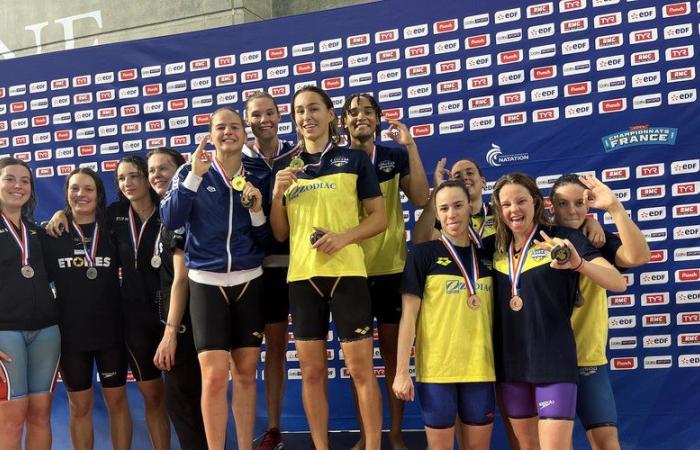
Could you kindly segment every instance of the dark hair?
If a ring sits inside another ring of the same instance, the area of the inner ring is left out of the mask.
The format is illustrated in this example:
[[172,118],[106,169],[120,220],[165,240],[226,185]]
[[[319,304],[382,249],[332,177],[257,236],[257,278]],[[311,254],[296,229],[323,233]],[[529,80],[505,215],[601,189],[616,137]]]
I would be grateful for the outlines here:
[[268,99],[272,101],[275,108],[279,115],[279,108],[277,103],[275,99],[272,95],[265,91],[256,91],[248,97],[245,101],[245,106],[246,114],[247,116],[247,111],[249,107],[250,102],[259,99]]
[[150,160],[150,157],[156,154],[164,154],[169,156],[172,160],[176,167],[179,167],[186,163],[184,156],[180,153],[173,149],[168,147],[160,147],[150,150],[146,155],[146,161]]
[[[346,98],[342,108],[341,119],[343,128],[347,130],[347,126],[345,122],[345,118],[350,112],[352,101],[355,99],[365,98],[369,101],[372,108],[374,109],[377,121],[377,126],[375,132],[375,138],[380,138],[381,126],[382,110],[374,97],[367,93],[356,93]],[[346,135],[349,143],[350,140],[349,129]]]
[[534,203],[534,215],[533,220],[536,225],[548,225],[549,223],[545,215],[544,199],[534,179],[525,173],[519,172],[514,172],[500,177],[496,182],[492,196],[492,201],[495,210],[496,226],[496,247],[499,252],[505,253],[512,237],[512,233],[509,228],[505,225],[502,215],[502,208],[499,197],[500,192],[503,187],[510,184],[516,184],[522,186],[529,192],[533,199]]
[[460,162],[465,161],[472,163],[475,167],[480,177],[485,178],[482,171],[481,167],[479,166],[475,160],[468,158],[462,158],[453,164],[453,166]]
[[[291,107],[293,117],[295,114],[295,102],[298,95],[305,92],[310,92],[318,94],[327,108],[335,115],[335,111],[332,100],[324,90],[312,85],[308,85],[303,87],[295,92],[292,98]],[[333,143],[338,143],[340,139],[338,128],[337,120],[332,120],[329,124],[329,137]],[[303,137],[297,128],[297,141],[302,148],[305,148],[305,143]],[[296,121],[294,121],[296,127]]]
[[88,176],[93,179],[96,187],[97,198],[96,213],[96,220],[101,225],[105,223],[107,206],[106,201],[106,194],[103,181],[99,175],[93,170],[86,167],[74,169],[69,175],[65,177],[64,188],[64,201],[65,203],[64,212],[69,222],[73,220],[72,210],[69,204],[68,198],[69,196],[70,180],[74,175],[83,174]]
[[467,197],[468,203],[471,203],[470,196],[470,192],[468,187],[465,183],[460,180],[448,180],[443,182],[434,189],[432,195],[433,201],[436,203],[437,194],[442,190],[448,188],[456,188],[460,189],[464,192]]
[[0,172],[5,168],[9,166],[19,165],[27,169],[29,173],[31,190],[29,198],[26,203],[22,206],[21,215],[27,222],[34,222],[34,211],[36,204],[36,200],[34,178],[31,169],[27,163],[19,159],[12,157],[6,157],[4,158],[0,158]]
[[570,173],[562,175],[556,180],[551,188],[551,198],[555,195],[557,189],[564,185],[571,184],[575,184],[583,188],[583,189],[587,189],[587,186],[583,184],[579,178],[579,174],[572,174]]
[[130,202],[124,195],[119,188],[119,181],[118,168],[124,163],[128,163],[133,164],[144,179],[148,187],[148,193],[154,204],[158,205],[160,200],[158,194],[153,189],[148,182],[148,172],[146,160],[143,157],[134,155],[135,156],[128,156],[123,158],[119,161],[115,170],[115,182],[118,194],[119,201],[126,202]]
[[221,112],[226,111],[232,112],[234,114],[238,117],[243,125],[245,127],[246,123],[239,111],[229,106],[225,106],[220,108],[219,108],[212,113],[209,117],[208,124],[208,129],[210,133],[212,131],[213,121],[214,117]]

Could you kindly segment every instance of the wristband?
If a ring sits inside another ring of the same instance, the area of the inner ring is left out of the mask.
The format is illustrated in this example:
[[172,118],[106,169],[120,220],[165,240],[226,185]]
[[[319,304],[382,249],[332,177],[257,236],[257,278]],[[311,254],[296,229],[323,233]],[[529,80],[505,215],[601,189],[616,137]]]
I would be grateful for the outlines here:
[[583,265],[585,261],[585,259],[583,258],[581,258],[581,261],[577,267],[573,269],[574,271],[579,272]]
[[177,333],[181,334],[185,332],[186,330],[186,326],[181,324],[179,325],[175,324],[162,320],[161,319],[161,323],[168,327],[176,329]]

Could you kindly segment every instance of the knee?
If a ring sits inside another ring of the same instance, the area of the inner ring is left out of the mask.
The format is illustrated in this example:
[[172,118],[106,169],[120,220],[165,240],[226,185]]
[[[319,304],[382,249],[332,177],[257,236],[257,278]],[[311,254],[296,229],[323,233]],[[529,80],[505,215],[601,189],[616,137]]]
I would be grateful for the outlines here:
[[234,383],[241,387],[247,388],[256,386],[256,366],[250,367],[240,367],[235,371],[234,376]]
[[26,419],[28,424],[32,426],[39,427],[50,427],[51,410],[50,405],[46,406],[43,405],[38,407],[34,407],[30,406],[28,410]]
[[109,411],[120,411],[128,409],[128,402],[126,392],[126,390],[115,395],[105,396],[105,403]]
[[356,386],[362,386],[372,382],[376,381],[376,378],[373,369],[372,365],[367,363],[363,361],[359,363],[348,363],[347,367],[352,379]]
[[224,391],[227,389],[229,378],[229,371],[226,369],[221,369],[207,368],[202,371],[202,388],[203,392],[211,392],[209,393]]
[[325,383],[327,379],[328,374],[327,369],[324,364],[314,364],[308,365],[302,367],[302,379],[304,383],[315,385],[319,385]]
[[149,409],[153,408],[157,408],[164,405],[164,391],[161,386],[161,388],[150,389],[142,391],[142,395],[144,402],[145,407]]

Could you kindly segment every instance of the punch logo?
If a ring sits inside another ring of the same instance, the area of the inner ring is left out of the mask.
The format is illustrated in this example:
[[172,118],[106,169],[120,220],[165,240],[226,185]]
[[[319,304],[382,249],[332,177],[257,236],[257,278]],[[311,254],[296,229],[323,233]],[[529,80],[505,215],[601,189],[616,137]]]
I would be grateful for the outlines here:
[[136,79],[138,75],[137,70],[132,68],[133,69],[128,69],[119,71],[118,74],[118,81],[127,81]]
[[610,366],[611,370],[634,370],[638,368],[638,362],[637,357],[618,357],[616,358],[611,358],[610,362]]
[[564,42],[561,46],[562,50],[562,54],[566,55],[571,54],[586,52],[590,49],[590,44],[588,38]]
[[[668,253],[666,249],[657,249],[650,251],[650,263],[662,263],[667,261],[668,257]],[[662,207],[664,212],[663,214],[665,218],[665,207]]]
[[557,65],[552,65],[550,66],[536,67],[530,70],[530,80],[534,81],[546,79],[550,79],[556,77],[557,73]]
[[494,143],[492,143],[491,149],[487,151],[486,160],[488,164],[494,167],[499,167],[505,164],[505,165],[529,160],[529,153],[521,153],[506,155],[504,155],[500,146]]
[[410,132],[413,137],[423,137],[432,136],[434,133],[434,129],[433,124],[425,124],[421,125],[415,125],[410,127]]
[[653,7],[649,7],[631,10],[628,13],[628,23],[634,23],[653,20],[656,18],[656,8],[652,6]]
[[690,45],[676,47],[665,49],[665,57],[666,61],[680,60],[687,59],[694,57],[694,46]]
[[565,97],[570,97],[590,94],[592,92],[591,81],[585,81],[581,82],[568,84],[565,87]]
[[541,122],[557,120],[559,117],[559,107],[551,107],[553,108],[540,109],[532,112],[532,121],[536,123]]
[[612,329],[633,328],[636,327],[636,316],[632,315],[626,316],[613,316],[608,318],[609,324],[609,328]]
[[335,77],[331,78],[325,79],[322,82],[323,89],[328,90],[340,89],[344,87],[344,77]]
[[670,313],[663,313],[659,314],[652,314],[642,315],[643,327],[659,327],[666,326],[670,325]]
[[383,118],[387,120],[401,120],[403,117],[403,108],[393,108],[391,109],[383,109]]
[[439,34],[451,32],[458,30],[458,19],[454,18],[456,19],[445,20],[433,23],[433,34]]
[[486,47],[490,45],[490,34],[483,34],[479,35],[471,36],[465,39],[465,45],[466,49],[474,49],[479,48]]
[[[687,269],[677,270],[675,273],[675,280],[677,283],[686,282],[695,282],[700,280],[700,269],[695,268],[693,269]],[[697,238],[697,232],[696,235]]]
[[498,53],[497,57],[498,65],[502,65],[521,62],[523,59],[523,53],[522,49],[512,50]]
[[266,50],[266,60],[270,61],[273,60],[277,60],[287,58],[288,52],[287,47],[279,47]]
[[623,111],[627,109],[626,98],[619,98],[617,99],[604,100],[598,103],[598,110],[599,114],[603,114]]
[[660,292],[658,293],[646,293],[642,294],[641,298],[641,302],[642,306],[654,306],[665,305],[669,304],[670,298],[668,292]]
[[676,138],[678,130],[676,128],[654,127],[651,128],[646,126],[633,127],[626,131],[622,131],[606,136],[602,138],[603,145],[606,152],[611,152],[619,149],[642,145],[657,145],[661,144],[666,145],[675,145]]
[[571,33],[575,32],[584,31],[588,29],[588,20],[585,16],[584,18],[574,19],[570,20],[562,21],[560,25],[560,33],[563,34]]
[[623,337],[611,337],[609,340],[609,345],[610,349],[633,349],[637,347],[637,336],[625,336]]
[[671,174],[674,175],[694,173],[698,173],[700,170],[700,159],[696,159],[692,160],[675,161],[671,163]]
[[544,3],[533,5],[528,6],[526,12],[526,17],[531,18],[547,16],[553,14],[554,9],[553,2]]
[[687,15],[690,13],[691,9],[690,2],[681,2],[677,3],[669,4],[663,6],[663,11],[662,15],[664,18]]
[[293,71],[294,75],[303,75],[311,73],[314,73],[316,70],[315,66],[315,62],[311,62],[299,63],[294,65],[294,67]]
[[[25,112],[27,109],[27,102],[25,101],[17,101],[19,102],[14,102],[10,104],[10,112],[13,113],[18,113]],[[57,96],[53,99],[58,98]],[[69,99],[68,102],[66,103],[69,103]]]
[[696,239],[700,238],[700,225],[692,225],[688,226],[684,226],[674,227],[673,232],[674,240]]

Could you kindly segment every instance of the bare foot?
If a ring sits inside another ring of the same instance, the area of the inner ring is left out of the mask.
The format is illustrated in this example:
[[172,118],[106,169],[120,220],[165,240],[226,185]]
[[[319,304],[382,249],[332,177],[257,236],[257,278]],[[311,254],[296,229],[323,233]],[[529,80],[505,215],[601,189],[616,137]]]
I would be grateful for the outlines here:
[[390,445],[392,450],[409,450],[408,448],[403,441],[400,431],[398,434],[394,435],[390,433],[389,438]]
[[365,442],[363,438],[362,438],[349,450],[365,450]]

